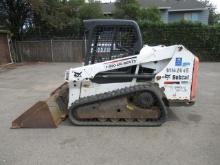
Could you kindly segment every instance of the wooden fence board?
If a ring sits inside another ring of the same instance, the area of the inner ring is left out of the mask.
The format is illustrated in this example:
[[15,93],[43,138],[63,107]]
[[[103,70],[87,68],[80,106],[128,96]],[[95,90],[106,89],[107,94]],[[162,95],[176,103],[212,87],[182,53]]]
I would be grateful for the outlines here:
[[20,55],[22,59],[22,62],[28,61],[32,61],[32,62],[36,61],[51,62],[81,62],[84,55],[83,56],[84,50],[84,42],[81,40],[45,40],[43,41],[16,41],[15,45],[15,49],[16,53]]

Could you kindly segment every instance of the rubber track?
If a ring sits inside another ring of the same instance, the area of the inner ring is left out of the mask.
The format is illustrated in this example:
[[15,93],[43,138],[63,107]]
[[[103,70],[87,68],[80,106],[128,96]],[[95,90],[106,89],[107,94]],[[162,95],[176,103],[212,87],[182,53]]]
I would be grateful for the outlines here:
[[[146,127],[161,126],[166,120],[167,112],[166,107],[162,99],[163,95],[162,91],[161,90],[158,86],[151,83],[150,83],[146,85],[138,85],[124,88],[101,94],[90,96],[83,98],[78,99],[80,100],[75,101],[69,109],[69,118],[71,122],[75,125],[82,126],[141,126]],[[157,99],[161,110],[161,116],[159,120],[153,121],[140,122],[136,121],[129,122],[125,121],[112,122],[110,121],[103,122],[97,121],[81,121],[76,119],[73,115],[73,111],[79,107],[82,106],[90,104],[94,104],[95,102],[106,101],[115,98],[128,95],[133,93],[136,92],[142,92],[144,91],[148,91],[153,93]]]

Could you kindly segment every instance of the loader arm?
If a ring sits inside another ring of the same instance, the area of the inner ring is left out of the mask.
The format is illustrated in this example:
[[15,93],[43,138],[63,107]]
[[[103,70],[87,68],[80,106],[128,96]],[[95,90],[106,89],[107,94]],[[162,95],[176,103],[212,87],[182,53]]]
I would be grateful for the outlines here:
[[146,45],[140,53],[140,54],[123,58],[119,58],[115,60],[112,60],[85,66],[76,68],[71,68],[70,70],[66,71],[66,75],[65,78],[68,82],[73,81],[77,81],[75,82],[82,81],[88,79],[93,79],[98,73],[102,72],[111,71],[117,69],[133,66],[141,65],[149,63],[154,62],[162,61],[167,59],[171,59],[174,55],[179,47],[184,47],[180,45],[177,45],[168,47],[160,46],[154,47],[150,47]]

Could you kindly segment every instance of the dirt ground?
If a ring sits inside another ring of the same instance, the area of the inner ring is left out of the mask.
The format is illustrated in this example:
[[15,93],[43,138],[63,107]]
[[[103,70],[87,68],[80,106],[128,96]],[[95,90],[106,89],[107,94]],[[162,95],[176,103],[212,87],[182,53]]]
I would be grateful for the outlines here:
[[67,165],[141,165],[163,165],[167,164],[172,165],[220,165],[220,88],[219,84],[220,80],[220,63],[201,63],[198,98],[196,104],[192,107],[173,107],[169,113],[168,121],[161,127],[156,128],[124,127],[82,127],[72,126],[68,120],[64,122],[56,129],[30,129],[10,130],[11,121],[17,117],[23,112],[37,101],[46,99],[51,91],[61,84],[64,80],[64,71],[69,68],[79,66],[79,64],[69,63],[39,63],[37,64],[23,65],[0,72],[0,165],[43,165],[41,164],[52,165],[60,164]]

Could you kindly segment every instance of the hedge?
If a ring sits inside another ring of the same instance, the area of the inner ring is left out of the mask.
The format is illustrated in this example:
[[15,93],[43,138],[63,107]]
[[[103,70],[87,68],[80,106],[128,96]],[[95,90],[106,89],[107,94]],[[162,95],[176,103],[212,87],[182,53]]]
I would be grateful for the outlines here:
[[145,23],[141,22],[143,23],[139,23],[143,36],[143,41],[144,39],[145,44],[152,45],[168,45],[181,44],[188,48],[191,51],[200,58],[201,61],[220,61],[220,26],[210,26],[199,24],[187,23],[185,22],[169,24],[159,24]]

